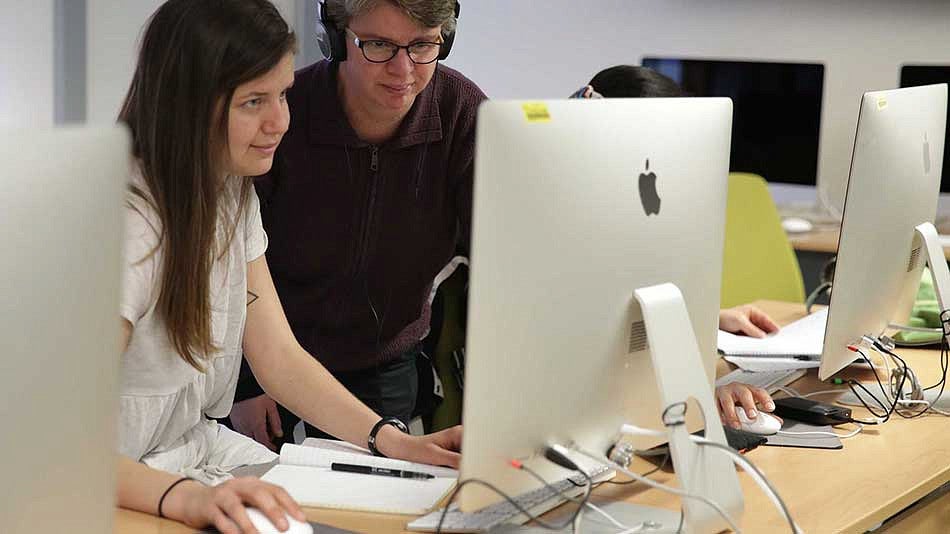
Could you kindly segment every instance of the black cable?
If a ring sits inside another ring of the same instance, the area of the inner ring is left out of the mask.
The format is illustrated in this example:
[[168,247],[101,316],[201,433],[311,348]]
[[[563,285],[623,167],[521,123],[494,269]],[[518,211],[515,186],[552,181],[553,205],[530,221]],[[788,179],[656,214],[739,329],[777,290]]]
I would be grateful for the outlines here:
[[682,533],[683,523],[684,525],[685,512],[683,507],[681,505],[679,521],[676,531],[677,534],[678,534]]
[[[857,420],[852,418],[850,422],[871,425],[876,425],[886,423],[895,411],[899,402],[899,395],[895,396],[894,400],[888,407],[876,397],[861,383],[853,379],[848,379],[847,384],[856,397],[871,414],[871,415],[881,421],[875,421]],[[907,365],[900,357],[895,355],[875,340],[871,340],[876,348],[893,356],[900,362],[904,370],[898,388],[898,392],[902,392],[907,378]],[[864,391],[880,406],[885,409],[885,414],[880,414],[870,407],[864,400],[854,387],[858,387]],[[866,354],[859,347],[855,347],[855,350],[873,370],[874,368],[873,364]],[[882,392],[887,399],[887,392],[879,377],[875,371],[874,374],[875,378]]]
[[[593,482],[587,473],[582,470],[578,470],[583,474],[588,481],[587,489],[581,501],[579,506],[568,520],[559,525],[549,523],[530,513],[510,496],[495,486],[488,482],[478,479],[467,479],[460,482],[453,491],[443,509],[435,531],[436,534],[441,534],[444,521],[449,508],[459,492],[466,485],[472,483],[479,484],[489,489],[503,498],[522,514],[528,518],[528,523],[533,522],[539,526],[547,530],[561,530],[572,524],[583,509],[590,497],[592,490]],[[545,485],[551,488],[550,484],[545,483]]]
[[940,391],[932,404],[935,404],[943,394],[946,383],[948,368],[950,365],[950,345],[947,340],[947,336],[950,331],[950,310],[945,310],[940,313],[942,327],[941,346],[941,365],[942,375],[940,380],[932,386],[923,389],[923,391],[928,391],[940,386]]
[[[920,409],[914,412],[912,408],[904,408],[897,410],[898,415],[904,418],[909,419],[918,417],[929,411],[930,407],[931,406],[927,405]],[[902,379],[906,379],[907,375],[912,372],[904,360],[899,356],[888,349],[884,348],[885,352],[900,362],[903,368]],[[903,387],[900,385],[895,393],[895,402],[899,403],[900,398],[903,394]]]
[[[941,397],[946,388],[948,369],[950,369],[950,347],[945,335],[941,341],[941,377],[934,385],[921,389],[927,391],[940,387],[940,390],[934,400],[924,407],[919,409],[898,407],[902,397],[907,378],[912,372],[904,359],[877,340],[867,337],[877,350],[895,360],[901,371],[901,377],[895,391],[892,391],[894,398],[889,407],[874,395],[862,384],[852,379],[848,381],[848,385],[859,401],[873,416],[879,418],[881,422],[857,420],[853,418],[851,422],[865,424],[881,424],[887,421],[893,413],[897,413],[901,418],[912,419],[925,415]],[[868,404],[854,388],[859,388],[872,398],[877,405],[884,409],[884,413],[880,414]],[[947,332],[950,327],[950,310],[945,310],[941,315],[943,331]],[[889,394],[875,371],[875,378],[886,400]],[[856,349],[868,365],[873,366],[866,354],[862,350]]]
[[[933,401],[928,405],[914,412],[909,409],[904,411],[911,412],[908,414],[902,413],[898,410],[898,414],[907,419],[919,417],[927,413],[930,409],[941,397],[945,389],[948,366],[948,353],[949,349],[945,335],[941,342],[941,366],[942,374],[940,380],[932,386],[923,389],[922,391],[927,391],[939,387],[940,391]],[[882,345],[879,348],[900,362],[904,369],[904,379],[908,371],[908,367],[905,361],[898,355]],[[943,331],[946,332],[947,322],[945,319],[947,311],[941,313],[941,318],[944,326]],[[903,392],[902,386],[898,390],[898,396]]]

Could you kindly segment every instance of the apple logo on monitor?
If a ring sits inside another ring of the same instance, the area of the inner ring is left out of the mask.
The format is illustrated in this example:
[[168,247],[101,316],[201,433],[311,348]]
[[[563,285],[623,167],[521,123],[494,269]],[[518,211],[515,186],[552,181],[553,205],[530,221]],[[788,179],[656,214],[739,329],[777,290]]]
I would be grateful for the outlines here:
[[652,214],[659,215],[661,200],[657,193],[656,186],[656,177],[655,173],[649,170],[649,160],[647,157],[646,162],[646,173],[639,174],[639,190],[641,202],[645,212],[648,216]]

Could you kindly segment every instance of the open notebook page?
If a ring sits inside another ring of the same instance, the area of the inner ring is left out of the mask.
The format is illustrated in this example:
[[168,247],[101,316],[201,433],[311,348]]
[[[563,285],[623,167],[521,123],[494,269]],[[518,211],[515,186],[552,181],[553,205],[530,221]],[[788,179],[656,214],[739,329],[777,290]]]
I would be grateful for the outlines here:
[[331,463],[347,463],[393,469],[407,470],[427,473],[439,478],[458,478],[458,471],[450,468],[410,462],[402,460],[373,456],[369,451],[345,442],[307,438],[302,445],[286,444],[281,447],[279,463],[283,465],[291,465],[329,468]]
[[757,338],[729,333],[719,330],[717,344],[719,351],[726,355],[749,356],[791,356],[802,355],[816,358],[821,355],[824,336],[825,325],[827,318],[827,307],[809,315],[782,328],[776,333],[763,338]]
[[[287,444],[282,447],[279,463],[263,476],[262,480],[281,486],[303,506],[344,509],[373,512],[420,515],[434,509],[456,484],[458,472],[453,469],[372,456],[369,451],[344,442],[308,438],[302,446]],[[329,467],[332,462],[348,463],[425,472],[437,477],[429,480],[419,480],[331,471]]]

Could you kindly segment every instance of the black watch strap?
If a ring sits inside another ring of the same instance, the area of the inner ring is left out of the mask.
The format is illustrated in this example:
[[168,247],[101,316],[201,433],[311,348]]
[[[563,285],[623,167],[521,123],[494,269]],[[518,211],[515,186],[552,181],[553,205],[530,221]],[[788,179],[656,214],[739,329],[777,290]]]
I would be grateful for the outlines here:
[[376,442],[377,434],[383,426],[390,425],[394,426],[404,433],[408,434],[409,432],[407,426],[400,419],[393,417],[385,417],[376,423],[371,430],[367,439],[368,448],[375,456],[385,456],[376,448]]

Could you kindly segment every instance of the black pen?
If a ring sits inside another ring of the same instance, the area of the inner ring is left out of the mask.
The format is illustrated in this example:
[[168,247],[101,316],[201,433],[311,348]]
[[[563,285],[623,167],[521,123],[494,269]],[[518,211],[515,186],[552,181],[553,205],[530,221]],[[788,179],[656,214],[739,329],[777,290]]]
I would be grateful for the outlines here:
[[412,479],[423,479],[428,480],[436,477],[430,474],[419,472],[385,468],[363,465],[358,465],[342,463],[331,463],[331,470],[336,471],[364,474],[387,476]]

